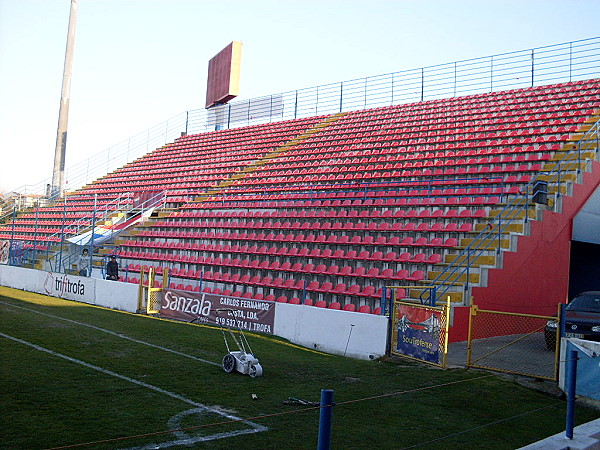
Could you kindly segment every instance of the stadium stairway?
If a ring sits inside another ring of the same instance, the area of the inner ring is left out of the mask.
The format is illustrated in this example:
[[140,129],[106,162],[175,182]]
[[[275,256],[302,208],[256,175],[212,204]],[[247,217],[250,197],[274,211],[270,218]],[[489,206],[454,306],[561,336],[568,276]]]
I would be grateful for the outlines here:
[[[457,281],[463,292],[469,295],[466,305],[474,303],[480,308],[526,314],[555,315],[558,303],[567,298],[572,222],[576,214],[600,185],[600,169],[597,146],[598,132],[598,110],[579,131],[570,137],[560,152],[556,153],[551,162],[544,165],[538,179],[548,182],[548,201],[541,204],[533,202],[517,214],[511,214],[515,218],[510,225],[510,231],[518,231],[501,239],[503,251],[498,252],[498,243],[487,246],[491,250],[495,250],[498,260],[495,264],[492,259],[482,260],[480,279],[472,279],[470,290],[465,282],[465,270],[456,271],[462,276],[452,275],[444,279],[445,283]],[[464,323],[462,327],[457,327],[452,336],[453,341],[466,339],[467,307],[457,307],[455,311],[455,321]],[[455,266],[466,267],[469,262],[466,254],[461,254],[452,262]],[[591,129],[593,123],[596,129],[593,135],[588,137],[587,143],[583,141],[584,133]],[[439,283],[442,273],[431,272],[429,278]],[[491,211],[491,217],[498,217],[502,212],[499,208]],[[469,238],[461,241],[462,248],[473,243]],[[557,175],[563,180],[561,184],[556,184]],[[575,147],[581,147],[580,152],[574,152]],[[485,244],[485,234],[479,244]],[[558,169],[557,163],[562,166],[562,174]],[[492,258],[493,252],[483,257]],[[591,143],[590,138],[597,142]],[[554,205],[555,198],[558,204]]]
[[338,113],[326,117],[321,121],[317,123],[307,130],[266,154],[255,161],[240,169],[240,171],[221,181],[217,186],[208,189],[206,193],[194,199],[194,202],[201,202],[206,200],[215,195],[219,195],[222,190],[232,185],[235,181],[243,178],[249,173],[256,171],[257,168],[266,164],[275,158],[288,151],[293,147],[299,144],[303,141],[345,115],[347,113]]

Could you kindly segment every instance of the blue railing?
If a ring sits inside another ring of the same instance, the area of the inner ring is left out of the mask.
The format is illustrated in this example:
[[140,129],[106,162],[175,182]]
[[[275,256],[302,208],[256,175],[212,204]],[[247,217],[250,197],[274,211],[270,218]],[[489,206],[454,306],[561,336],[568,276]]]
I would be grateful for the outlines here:
[[[183,112],[84,161],[67,168],[65,173],[66,189],[71,191],[91,182],[161,146],[174,141],[182,135],[211,131],[217,128],[232,128],[340,112],[484,93],[581,80],[600,77],[600,36],[582,40],[407,70],[295,90],[247,100],[240,100],[208,110],[200,109]],[[47,187],[52,181],[48,178],[34,185],[29,185],[13,190],[22,194],[46,195]]]
[[[521,219],[520,213],[524,212],[523,220],[526,224],[529,220],[529,210],[534,194],[534,186],[541,180],[547,182],[549,188],[554,185],[556,191],[554,195],[554,208],[559,210],[561,203],[563,186],[565,190],[571,178],[564,175],[575,171],[576,181],[580,181],[583,165],[590,161],[583,154],[594,150],[594,159],[597,160],[600,151],[599,138],[600,121],[596,121],[590,129],[575,144],[573,149],[566,151],[562,159],[556,162],[557,167],[550,171],[542,172],[521,189],[521,194],[515,195],[493,220],[488,228],[483,230],[457,255],[456,259],[439,274],[422,292],[420,298],[422,303],[428,302],[433,305],[442,298],[453,286],[464,286],[465,291],[469,290],[469,277],[472,270],[472,262],[485,255],[493,248],[500,253],[502,239],[510,236],[505,233],[510,225]],[[466,279],[464,283],[457,280],[464,275]]]

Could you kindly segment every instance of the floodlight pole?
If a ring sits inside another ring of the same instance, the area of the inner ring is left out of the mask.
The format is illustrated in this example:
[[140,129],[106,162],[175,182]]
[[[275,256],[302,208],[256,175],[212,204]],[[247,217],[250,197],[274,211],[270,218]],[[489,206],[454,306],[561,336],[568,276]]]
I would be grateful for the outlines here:
[[73,54],[77,8],[77,4],[78,0],[71,0],[67,40],[64,64],[60,105],[54,161],[51,191],[50,195],[53,198],[62,197],[64,185],[64,173],[69,109],[71,78]]

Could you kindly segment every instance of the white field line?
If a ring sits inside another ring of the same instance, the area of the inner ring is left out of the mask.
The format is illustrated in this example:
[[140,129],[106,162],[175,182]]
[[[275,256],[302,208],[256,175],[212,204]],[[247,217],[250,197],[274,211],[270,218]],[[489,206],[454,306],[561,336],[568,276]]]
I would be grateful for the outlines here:
[[[79,360],[53,351],[21,339],[4,334],[0,332],[0,336],[15,342],[31,347],[35,349],[80,365],[99,372],[146,388],[178,400],[193,406],[197,409],[216,414],[231,420],[235,420],[248,425],[250,429],[239,430],[198,437],[196,442],[225,438],[239,435],[267,431],[267,427],[248,421],[227,413],[219,409],[209,407],[186,398],[180,395],[149,384]],[[164,444],[182,445],[174,443],[179,441],[173,441]]]
[[[172,417],[168,422],[169,428],[178,439],[172,441],[168,441],[160,443],[153,443],[129,448],[123,450],[152,450],[177,446],[191,447],[195,443],[231,437],[233,435],[229,432],[218,433],[210,436],[204,436],[200,435],[196,436],[189,436],[184,432],[179,430],[182,428],[181,420],[187,416],[194,415],[201,416],[207,412],[201,408],[193,408],[182,412]],[[258,432],[262,430],[257,430]]]
[[147,342],[129,337],[125,335],[89,324],[58,316],[41,312],[36,310],[24,307],[1,301],[0,304],[34,313],[39,315],[64,321],[106,333],[119,338],[157,349],[208,364],[219,367],[221,367],[221,364],[200,358]]

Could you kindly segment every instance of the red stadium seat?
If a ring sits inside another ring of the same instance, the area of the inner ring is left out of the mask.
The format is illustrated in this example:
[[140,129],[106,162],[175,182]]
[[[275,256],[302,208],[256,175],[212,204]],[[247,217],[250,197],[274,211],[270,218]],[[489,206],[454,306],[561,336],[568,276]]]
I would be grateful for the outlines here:
[[370,313],[371,311],[371,307],[368,305],[363,305],[359,307],[358,310],[359,313]]

